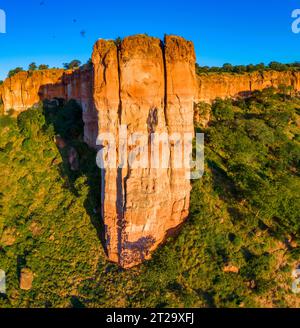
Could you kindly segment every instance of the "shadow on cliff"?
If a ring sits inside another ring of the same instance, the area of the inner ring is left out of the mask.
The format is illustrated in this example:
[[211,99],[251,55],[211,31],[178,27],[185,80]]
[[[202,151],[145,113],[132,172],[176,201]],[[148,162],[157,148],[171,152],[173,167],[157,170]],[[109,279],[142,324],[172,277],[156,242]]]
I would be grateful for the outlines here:
[[50,101],[45,99],[43,102],[43,108],[44,114],[48,128],[54,130],[55,140],[63,161],[61,168],[61,175],[66,181],[66,187],[77,197],[84,197],[84,206],[90,218],[93,225],[97,232],[97,235],[102,244],[105,251],[104,232],[104,227],[101,215],[101,171],[96,164],[96,150],[90,147],[83,141],[84,129],[84,123],[82,119],[82,108],[74,99],[66,102],[62,99],[55,99]]

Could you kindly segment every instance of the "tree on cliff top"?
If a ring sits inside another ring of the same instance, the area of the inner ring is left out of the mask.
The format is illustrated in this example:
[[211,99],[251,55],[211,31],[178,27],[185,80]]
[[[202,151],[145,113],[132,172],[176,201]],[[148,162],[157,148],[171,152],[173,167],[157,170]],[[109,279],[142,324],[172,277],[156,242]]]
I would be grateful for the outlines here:
[[81,61],[77,60],[73,60],[69,63],[64,63],[63,66],[65,69],[70,69],[79,68],[81,64]]
[[270,63],[269,66],[270,69],[278,71],[284,71],[288,70],[288,66],[285,64],[280,63],[275,61],[274,61]]
[[33,63],[29,64],[28,69],[30,71],[35,71],[37,68],[37,66],[35,62],[31,62]]
[[117,37],[114,41],[116,46],[119,47],[120,46],[122,42],[122,38],[121,37]]
[[9,71],[7,76],[9,77],[7,78],[10,78],[16,74],[25,70],[21,67],[18,67]]
[[280,63],[274,61],[266,65],[263,63],[258,64],[254,65],[255,64],[243,65],[234,65],[227,63],[220,67],[215,67],[201,66],[198,64],[196,64],[196,70],[197,74],[206,73],[235,73],[240,74],[244,73],[261,72],[271,70],[282,72],[283,71],[299,71],[300,67],[300,63],[296,62],[287,64]]
[[40,70],[44,70],[49,69],[49,65],[42,64],[40,65],[39,65],[38,69]]

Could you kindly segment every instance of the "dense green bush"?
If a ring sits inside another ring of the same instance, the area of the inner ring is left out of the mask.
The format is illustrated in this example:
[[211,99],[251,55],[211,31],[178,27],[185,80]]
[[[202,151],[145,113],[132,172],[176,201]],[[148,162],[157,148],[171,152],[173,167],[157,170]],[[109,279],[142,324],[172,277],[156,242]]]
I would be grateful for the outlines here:
[[81,61],[77,60],[73,60],[69,63],[64,63],[63,66],[65,69],[70,69],[79,68],[81,64]]
[[231,102],[230,100],[226,101],[220,100],[222,99],[217,99],[213,104],[212,108],[212,112],[214,119],[218,121],[222,121],[226,120],[229,121],[233,119],[234,117],[233,107]]
[[30,63],[28,67],[28,71],[33,71],[37,70],[38,67],[37,66],[35,62],[31,62],[33,63]]
[[[0,307],[228,307],[297,306],[298,296],[291,293],[291,271],[299,261],[300,251],[300,238],[299,119],[300,100],[275,93],[271,89],[259,92],[250,98],[236,101],[219,99],[213,104],[212,118],[208,127],[199,131],[205,132],[205,173],[202,179],[193,182],[191,198],[190,216],[177,238],[171,238],[154,254],[153,259],[131,270],[123,270],[107,261],[100,241],[101,230],[99,209],[100,193],[99,171],[95,164],[95,152],[82,142],[82,124],[80,108],[74,101],[56,108],[50,103],[22,114],[16,119],[9,116],[0,116],[0,240],[0,268],[7,272],[8,293],[6,298],[0,298]],[[67,146],[76,148],[80,161],[80,169],[76,173],[70,170],[65,150],[58,150],[53,140],[58,133],[64,138]],[[19,290],[18,273],[23,266],[30,268],[35,275],[32,290],[27,292]],[[199,111],[207,110],[207,105],[199,104]]]
[[24,71],[22,67],[18,67],[9,71],[7,76],[9,77],[7,78],[10,78],[17,74],[18,73]]
[[38,70],[45,70],[49,69],[49,65],[44,64],[40,64],[38,67]]

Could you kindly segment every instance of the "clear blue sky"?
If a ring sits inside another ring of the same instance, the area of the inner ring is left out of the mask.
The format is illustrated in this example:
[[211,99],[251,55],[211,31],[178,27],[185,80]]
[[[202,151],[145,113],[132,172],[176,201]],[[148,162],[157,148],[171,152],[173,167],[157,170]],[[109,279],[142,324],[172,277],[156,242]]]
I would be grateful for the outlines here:
[[[84,62],[91,56],[92,47],[97,38],[114,38],[139,33],[145,33],[162,38],[164,34],[177,34],[194,41],[199,65],[221,65],[226,62],[241,64],[268,62],[275,60],[283,62],[300,61],[300,34],[293,34],[291,30],[291,13],[293,9],[300,8],[300,0],[156,0],[125,0],[121,1],[103,0],[0,0],[0,8],[6,11],[7,19],[7,34],[0,34],[0,80],[5,77],[9,69],[19,66],[26,68],[30,62],[44,63],[54,66],[61,66],[63,62],[71,61],[76,58]],[[81,35],[80,31],[85,31],[85,37]]]

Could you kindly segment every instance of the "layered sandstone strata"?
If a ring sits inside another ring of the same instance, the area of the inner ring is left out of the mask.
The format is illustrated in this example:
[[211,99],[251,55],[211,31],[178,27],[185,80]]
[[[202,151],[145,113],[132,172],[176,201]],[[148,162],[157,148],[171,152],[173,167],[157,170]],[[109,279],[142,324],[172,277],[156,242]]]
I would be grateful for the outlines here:
[[99,118],[99,132],[111,132],[116,139],[118,165],[120,164],[119,155],[124,149],[119,149],[120,137],[120,126],[126,127],[129,139],[126,148],[125,166],[118,168],[106,168],[102,175],[102,213],[106,231],[106,247],[109,259],[126,268],[140,263],[151,256],[152,251],[162,242],[170,230],[176,227],[186,219],[188,214],[190,183],[186,178],[186,170],[163,167],[151,167],[151,158],[147,158],[148,168],[138,167],[139,157],[129,164],[128,154],[137,146],[134,142],[130,145],[130,137],[137,132],[147,136],[139,143],[138,147],[149,146],[151,134],[193,132],[193,105],[195,90],[195,56],[192,44],[179,37],[167,37],[164,45],[159,39],[143,36],[133,36],[125,39],[118,47],[110,41],[98,40],[92,58],[94,66],[94,102]]

